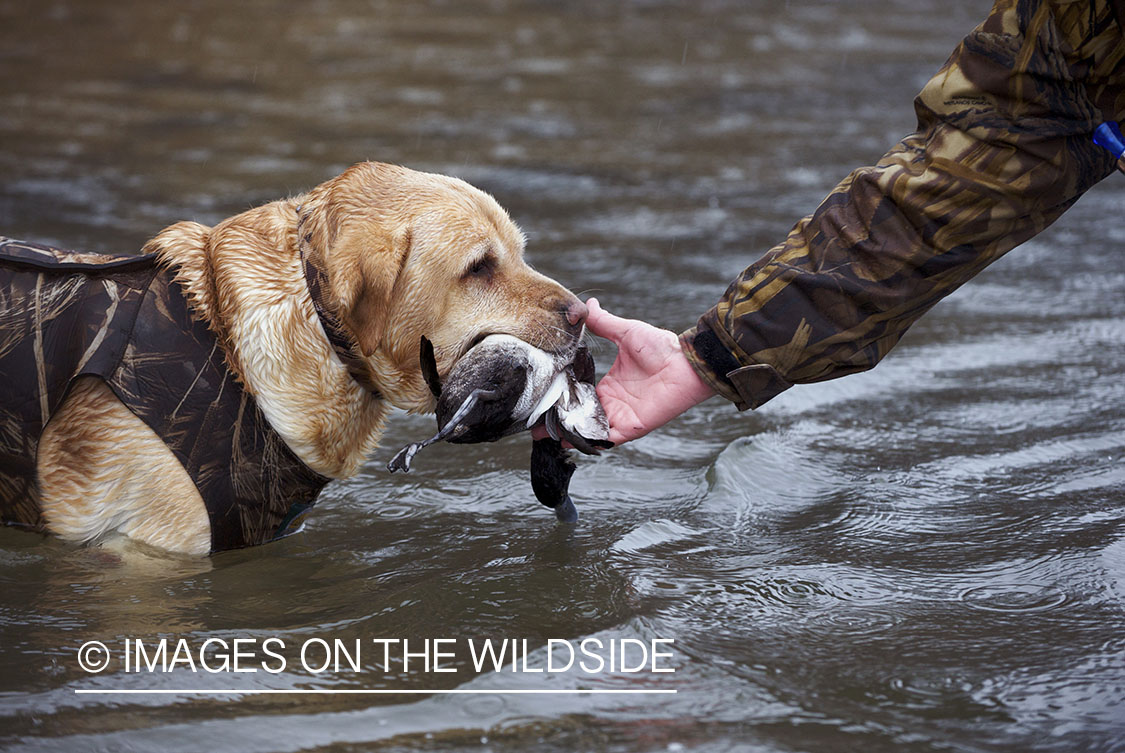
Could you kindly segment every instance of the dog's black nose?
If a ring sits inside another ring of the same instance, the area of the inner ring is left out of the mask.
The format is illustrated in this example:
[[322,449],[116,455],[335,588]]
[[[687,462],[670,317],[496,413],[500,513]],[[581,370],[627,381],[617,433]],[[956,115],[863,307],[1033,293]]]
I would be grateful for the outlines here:
[[589,312],[588,307],[581,301],[576,299],[563,307],[563,313],[568,323],[573,327],[577,328],[584,324],[588,316]]

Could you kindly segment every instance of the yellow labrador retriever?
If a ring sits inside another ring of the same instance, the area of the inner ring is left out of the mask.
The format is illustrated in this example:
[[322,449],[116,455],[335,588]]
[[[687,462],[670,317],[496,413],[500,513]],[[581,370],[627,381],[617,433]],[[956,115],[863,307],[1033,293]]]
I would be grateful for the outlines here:
[[[525,264],[523,234],[492,197],[459,180],[384,164],[362,163],[302,196],[267,204],[208,227],[188,221],[170,226],[145,245],[155,273],[133,259],[113,259],[102,276],[71,278],[72,270],[29,261],[0,308],[29,310],[23,339],[0,340],[0,379],[20,380],[4,372],[5,352],[27,347],[26,369],[38,369],[22,399],[22,437],[8,437],[2,426],[16,420],[17,407],[0,416],[0,507],[6,521],[37,527],[79,543],[118,533],[165,549],[195,554],[260,543],[289,531],[326,481],[353,475],[379,440],[388,405],[415,412],[432,412],[435,401],[419,369],[419,341],[429,338],[442,376],[474,344],[490,334],[510,334],[554,354],[574,352],[587,311],[573,294]],[[67,324],[65,336],[51,334],[48,323],[65,321],[74,300],[105,299],[93,323]],[[77,366],[56,367],[44,356],[59,339],[76,338]],[[13,446],[34,458],[35,482],[20,486]],[[182,347],[179,320],[194,345]],[[152,397],[170,383],[171,396]],[[178,295],[187,314],[177,313]]]

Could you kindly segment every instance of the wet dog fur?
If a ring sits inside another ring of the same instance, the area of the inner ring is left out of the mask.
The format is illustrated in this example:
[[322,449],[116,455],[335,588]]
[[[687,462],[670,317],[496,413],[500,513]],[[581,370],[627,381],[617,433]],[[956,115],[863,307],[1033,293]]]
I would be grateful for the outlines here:
[[[431,340],[439,373],[445,376],[457,359],[488,334],[511,334],[553,354],[573,354],[583,325],[575,313],[583,308],[573,294],[525,264],[523,234],[491,196],[457,179],[376,163],[361,163],[305,194],[252,209],[211,227],[183,221],[162,231],[144,247],[176,272],[196,315],[205,320],[223,347],[228,365],[256,400],[267,420],[299,458],[315,471],[337,479],[353,475],[379,440],[389,405],[413,412],[432,412],[435,400],[418,366],[421,337]],[[210,524],[204,504],[189,476],[162,441],[97,378],[78,379],[41,437],[37,465],[40,499],[48,530],[69,541],[88,542],[116,532],[164,549],[202,555],[210,550]],[[311,262],[328,273],[328,304],[355,340],[381,395],[376,397],[359,385],[332,350],[313,308],[300,257],[302,243]]]

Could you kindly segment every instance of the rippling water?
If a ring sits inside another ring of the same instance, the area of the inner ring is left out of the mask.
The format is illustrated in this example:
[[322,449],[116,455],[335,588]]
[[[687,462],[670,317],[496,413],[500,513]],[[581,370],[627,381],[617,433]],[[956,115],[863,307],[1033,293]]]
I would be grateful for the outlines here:
[[[596,459],[583,458],[572,488],[584,518],[574,530],[559,527],[530,494],[527,441],[430,449],[407,478],[381,470],[395,449],[430,432],[432,418],[394,416],[381,449],[357,478],[330,486],[304,534],[276,544],[195,561],[148,551],[73,547],[12,530],[0,530],[0,745],[9,750],[597,750],[636,751],[1125,750],[1125,265],[1125,179],[1115,176],[1090,193],[1050,231],[1012,253],[926,316],[875,372],[790,391],[749,415],[714,399],[657,434]],[[343,2],[270,3],[0,2],[0,233],[91,250],[128,251],[176,219],[211,221],[307,188],[366,157],[459,175],[494,193],[528,233],[531,263],[578,291],[597,294],[609,309],[681,330],[716,299],[732,276],[777,240],[851,168],[872,161],[913,126],[911,97],[987,9],[985,3],[893,0],[675,3]],[[533,665],[547,661],[547,639],[674,639],[673,674],[476,672],[463,654],[451,674],[381,670],[369,657],[360,671],[223,673],[82,672],[75,651],[85,641],[187,639],[277,638],[292,647],[312,638],[527,639]],[[84,695],[76,689],[635,689],[641,683],[676,695]],[[594,354],[604,370],[614,355],[604,344]]]

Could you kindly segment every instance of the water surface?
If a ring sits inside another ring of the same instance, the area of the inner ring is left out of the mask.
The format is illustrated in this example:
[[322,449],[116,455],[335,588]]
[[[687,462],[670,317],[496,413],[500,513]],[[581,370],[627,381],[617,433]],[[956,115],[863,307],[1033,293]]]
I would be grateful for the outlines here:
[[[1125,750],[1125,265],[1125,178],[1115,176],[1090,193],[1053,228],[999,262],[924,318],[875,372],[789,391],[757,412],[740,414],[717,398],[652,436],[597,459],[582,458],[572,489],[584,517],[574,530],[559,527],[530,494],[527,441],[428,449],[406,478],[382,469],[397,447],[431,433],[432,418],[394,416],[381,448],[358,477],[329,486],[303,534],[269,546],[194,561],[143,551],[75,547],[13,530],[0,530],[0,746],[12,750],[872,751]],[[130,252],[165,225],[186,218],[208,223],[311,186],[368,157],[461,176],[493,193],[527,232],[532,265],[614,310],[680,331],[716,300],[731,277],[777,241],[851,168],[871,162],[913,127],[912,96],[987,10],[987,2],[896,0],[671,3],[225,2],[9,2],[0,3],[0,233],[69,247]],[[527,639],[534,663],[546,661],[547,639],[674,639],[674,674],[476,672],[463,654],[450,674],[384,670],[368,655],[360,671],[248,673],[81,671],[75,652],[84,641],[187,639],[277,638],[290,647],[311,639]],[[676,695],[80,695],[75,690],[188,688],[266,689],[676,689]],[[614,355],[605,343],[594,350],[603,371]]]

